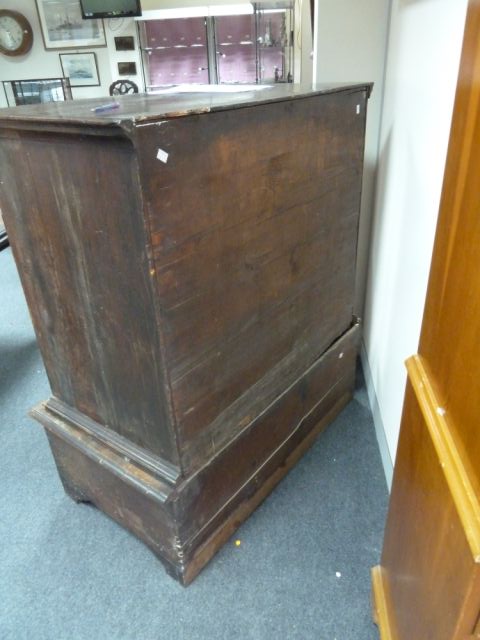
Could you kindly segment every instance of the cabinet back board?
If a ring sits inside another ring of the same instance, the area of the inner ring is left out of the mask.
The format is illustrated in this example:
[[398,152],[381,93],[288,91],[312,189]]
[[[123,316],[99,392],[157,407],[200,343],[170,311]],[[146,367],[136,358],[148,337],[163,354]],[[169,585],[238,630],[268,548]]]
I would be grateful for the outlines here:
[[[284,391],[351,324],[365,120],[366,91],[325,95],[320,108],[316,97],[170,120],[140,128],[138,136],[140,167],[158,296],[160,320],[182,462],[188,468],[213,453]],[[156,160],[158,148],[169,155],[166,163]]]

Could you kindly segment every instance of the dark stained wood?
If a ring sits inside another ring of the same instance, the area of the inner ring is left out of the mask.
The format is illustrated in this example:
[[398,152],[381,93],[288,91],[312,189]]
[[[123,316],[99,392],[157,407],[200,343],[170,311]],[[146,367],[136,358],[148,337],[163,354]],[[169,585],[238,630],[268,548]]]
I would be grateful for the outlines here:
[[351,395],[360,328],[352,315],[367,99],[372,85],[330,86],[307,90],[290,85],[253,93],[123,98],[116,113],[96,115],[91,111],[99,100],[3,111],[0,115],[0,161],[5,168],[0,200],[54,396],[32,413],[45,426],[65,489],[73,499],[91,501],[147,543],[181,582],[188,583],[222,543],[268,492]]
[[3,168],[2,210],[10,237],[16,238],[12,245],[48,375],[53,395],[95,420],[172,462],[177,460],[174,436],[166,416],[167,410],[162,394],[163,389],[159,341],[152,312],[153,301],[139,197],[138,178],[132,146],[125,140],[107,141],[91,137],[85,138],[30,136],[21,135],[1,140],[0,163]]
[[379,622],[383,640],[390,638],[397,640],[461,640],[479,638],[480,596],[480,442],[478,436],[480,409],[480,180],[480,148],[478,144],[480,131],[480,0],[470,0],[469,7],[433,258],[418,355],[406,361],[409,375],[389,513],[380,570],[375,573],[376,600],[380,611],[382,600],[387,602],[387,615]]
[[[202,449],[202,442],[222,444],[222,439],[247,423],[308,367],[351,321],[362,161],[364,118],[355,116],[357,104],[365,114],[367,96],[363,93],[325,95],[318,110],[318,98],[272,104],[164,122],[152,132],[150,127],[139,128],[140,170],[146,186],[144,194],[152,240],[153,262],[161,304],[160,313],[180,449],[197,449],[199,463],[210,452]],[[168,163],[159,168],[154,160],[159,147],[169,153]],[[288,128],[296,133],[299,145],[283,132]],[[336,122],[344,123],[338,134]]]
[[[282,394],[217,455],[209,458],[209,462],[196,474],[186,478],[176,489],[181,495],[182,509],[176,514],[181,539],[190,541],[216,513],[219,503],[227,505],[233,494],[232,487],[240,488],[244,482],[246,467],[253,476],[273,473],[275,469],[268,461],[270,452],[294,450],[339,398],[351,393],[354,377],[355,362],[360,334],[358,325],[355,325],[310,367],[295,383]],[[249,461],[246,465],[238,464],[238,460]]]
[[38,406],[31,413],[46,428],[59,473],[67,493],[76,501],[90,501],[145,542],[163,562],[169,572],[183,584],[188,584],[221,546],[312,444],[318,434],[350,399],[354,382],[356,353],[358,349],[359,327],[355,326],[307,372],[298,381],[293,392],[288,392],[239,437],[231,441],[221,453],[210,459],[201,471],[176,483],[169,483],[151,468],[147,468],[131,456],[119,455],[87,433],[72,418],[60,420],[47,406]]
[[69,128],[85,130],[85,126],[90,126],[94,129],[110,129],[115,132],[119,125],[129,131],[135,126],[156,122],[164,118],[175,118],[217,111],[237,109],[252,105],[289,100],[304,99],[306,95],[325,95],[329,93],[341,91],[347,93],[365,90],[370,94],[373,84],[369,83],[348,85],[337,83],[315,85],[309,84],[277,84],[265,89],[232,93],[203,92],[166,94],[160,95],[147,94],[116,96],[115,100],[121,107],[96,114],[92,109],[110,103],[110,99],[101,98],[47,103],[40,105],[27,105],[2,110],[0,117],[0,125],[4,127],[37,129],[40,122],[44,128],[65,129]]

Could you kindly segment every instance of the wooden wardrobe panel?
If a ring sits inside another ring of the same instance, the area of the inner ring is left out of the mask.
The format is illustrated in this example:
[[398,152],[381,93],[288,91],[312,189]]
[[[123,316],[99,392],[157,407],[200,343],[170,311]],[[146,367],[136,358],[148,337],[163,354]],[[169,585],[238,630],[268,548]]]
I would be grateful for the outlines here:
[[478,138],[480,134],[480,0],[470,0],[469,5],[435,245],[418,355],[407,360],[408,381],[381,565],[374,570],[374,596],[382,640],[467,640],[479,637],[480,591],[480,450],[478,435],[480,411],[480,340],[480,254],[479,181],[480,157]]
[[473,632],[477,618],[475,596],[480,597],[480,567],[473,560],[470,547],[439,457],[431,438],[412,386],[408,382],[402,423],[409,426],[401,430],[389,512],[381,561],[385,589],[392,607],[390,614],[392,627],[397,627],[391,637],[397,640],[457,640]]

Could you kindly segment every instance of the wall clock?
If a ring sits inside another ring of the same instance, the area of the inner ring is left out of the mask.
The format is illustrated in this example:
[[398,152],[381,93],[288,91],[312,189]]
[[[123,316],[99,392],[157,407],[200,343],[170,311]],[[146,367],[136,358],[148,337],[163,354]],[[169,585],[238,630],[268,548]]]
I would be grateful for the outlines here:
[[25,16],[17,11],[9,10],[0,10],[0,53],[9,56],[17,56],[25,54],[31,49],[33,42],[33,31],[29,22]]

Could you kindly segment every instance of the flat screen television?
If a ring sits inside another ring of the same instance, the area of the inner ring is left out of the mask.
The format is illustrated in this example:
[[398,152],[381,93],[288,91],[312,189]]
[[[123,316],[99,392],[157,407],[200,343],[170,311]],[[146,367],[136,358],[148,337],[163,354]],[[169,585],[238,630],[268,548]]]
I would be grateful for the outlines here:
[[142,15],[141,9],[140,0],[80,0],[82,15],[83,19],[118,18],[140,16]]

